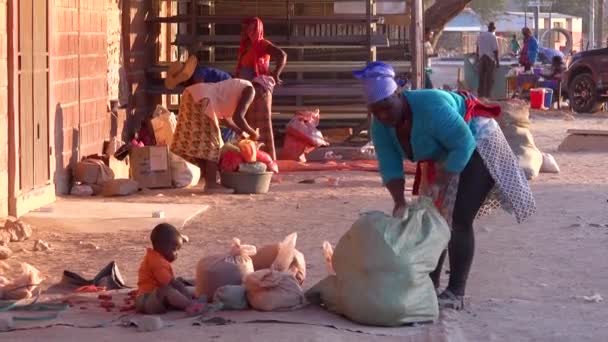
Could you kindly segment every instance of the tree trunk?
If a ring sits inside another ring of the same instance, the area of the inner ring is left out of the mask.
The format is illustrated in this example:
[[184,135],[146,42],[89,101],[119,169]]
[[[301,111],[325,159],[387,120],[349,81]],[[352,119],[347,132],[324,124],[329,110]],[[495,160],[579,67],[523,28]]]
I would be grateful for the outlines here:
[[448,22],[459,14],[472,0],[436,0],[434,4],[425,11],[424,18],[425,27],[435,32],[435,36],[433,40],[433,45],[435,45],[440,37],[440,33]]

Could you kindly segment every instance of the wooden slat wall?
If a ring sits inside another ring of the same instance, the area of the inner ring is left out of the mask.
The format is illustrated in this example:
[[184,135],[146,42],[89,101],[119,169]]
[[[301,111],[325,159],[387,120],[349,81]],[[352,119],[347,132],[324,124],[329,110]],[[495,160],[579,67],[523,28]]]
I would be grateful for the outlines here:
[[18,154],[20,162],[20,189],[25,190],[29,190],[33,188],[35,184],[34,175],[34,157],[33,134],[34,123],[32,94],[33,96],[33,43],[32,39],[33,21],[32,13],[33,11],[33,0],[21,0],[19,3],[19,53],[18,62],[20,71],[19,72],[19,125],[20,137]]
[[38,186],[46,184],[49,179],[49,140],[48,81],[48,46],[47,41],[48,5],[46,1],[34,1],[33,18],[35,18],[33,25],[33,91],[32,95],[33,107],[34,133],[33,131],[34,147],[33,155],[34,161],[34,184]]

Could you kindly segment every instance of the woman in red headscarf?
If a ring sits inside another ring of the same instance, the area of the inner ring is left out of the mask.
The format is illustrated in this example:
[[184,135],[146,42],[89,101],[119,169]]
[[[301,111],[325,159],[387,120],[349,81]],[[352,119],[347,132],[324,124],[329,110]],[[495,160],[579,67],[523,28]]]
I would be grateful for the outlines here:
[[[287,55],[285,51],[276,46],[264,38],[263,22],[257,17],[253,17],[244,20],[242,25],[241,40],[238,56],[238,62],[236,70],[236,77],[252,81],[258,77],[257,84],[265,84],[269,86],[264,87],[264,93],[256,92],[255,99],[248,112],[246,119],[253,127],[259,129],[260,139],[264,144],[263,149],[276,160],[276,151],[275,151],[271,117],[272,95],[273,87],[282,83],[280,77],[287,60]],[[272,58],[276,64],[274,70],[270,71],[270,61]]]

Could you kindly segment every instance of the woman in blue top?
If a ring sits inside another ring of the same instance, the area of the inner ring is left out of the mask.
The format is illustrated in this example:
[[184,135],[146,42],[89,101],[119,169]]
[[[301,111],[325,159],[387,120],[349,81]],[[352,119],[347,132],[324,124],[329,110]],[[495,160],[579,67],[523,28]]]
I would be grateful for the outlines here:
[[[369,110],[372,114],[371,133],[383,182],[394,200],[393,216],[402,217],[406,206],[403,162],[405,158],[418,162],[418,171],[414,187],[414,193],[432,197],[443,216],[452,227],[452,236],[448,248],[451,274],[447,288],[439,295],[440,307],[462,308],[466,284],[474,253],[473,220],[493,207],[501,206],[514,214],[519,222],[530,216],[535,210],[535,204],[525,176],[498,125],[492,118],[500,114],[500,108],[484,105],[470,95],[438,90],[399,91],[392,66],[376,61],[362,70],[354,72],[354,76],[363,82]],[[441,269],[446,253],[444,252],[431,276],[436,288],[439,288]]]

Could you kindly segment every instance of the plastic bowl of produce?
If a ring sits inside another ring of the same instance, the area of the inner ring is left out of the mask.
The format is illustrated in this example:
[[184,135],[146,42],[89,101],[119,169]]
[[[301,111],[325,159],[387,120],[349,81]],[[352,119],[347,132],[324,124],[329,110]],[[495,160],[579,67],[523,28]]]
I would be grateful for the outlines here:
[[268,193],[273,173],[269,172],[259,173],[257,174],[241,172],[221,172],[220,174],[221,184],[228,188],[234,189],[236,194],[264,194]]

